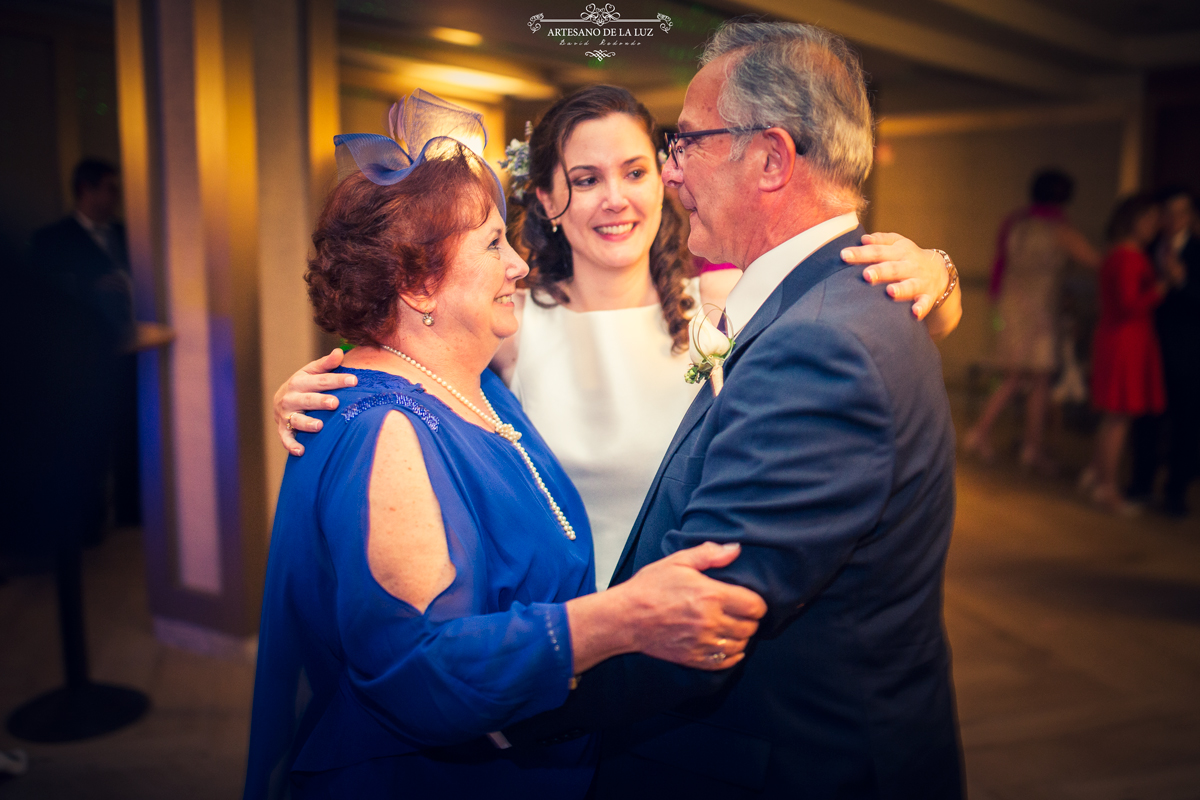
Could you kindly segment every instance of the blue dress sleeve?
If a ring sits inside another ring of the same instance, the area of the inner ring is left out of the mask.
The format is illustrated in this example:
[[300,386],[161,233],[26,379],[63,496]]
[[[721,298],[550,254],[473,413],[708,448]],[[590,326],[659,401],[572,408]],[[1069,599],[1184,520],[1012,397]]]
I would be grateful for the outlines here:
[[[464,742],[564,703],[574,661],[564,604],[514,603],[508,608],[489,608],[480,525],[454,478],[454,470],[436,440],[436,421],[415,405],[386,404],[370,409],[351,420],[321,479],[317,504],[319,521],[336,577],[335,616],[347,667],[342,689],[392,734],[420,748]],[[386,414],[398,410],[407,415],[418,435],[429,476],[443,513],[451,559],[457,573],[453,583],[422,612],[385,591],[372,576],[367,559],[369,523],[368,489],[377,439]]]

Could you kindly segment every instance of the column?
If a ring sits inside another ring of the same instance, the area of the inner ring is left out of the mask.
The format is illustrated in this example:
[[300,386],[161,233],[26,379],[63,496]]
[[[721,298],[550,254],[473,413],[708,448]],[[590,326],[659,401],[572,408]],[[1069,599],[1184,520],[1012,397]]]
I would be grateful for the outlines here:
[[336,77],[336,54],[316,68],[310,62],[308,25],[314,7],[333,9],[325,0],[116,0],[117,53],[128,228],[139,319],[168,323],[176,339],[163,350],[141,354],[139,367],[147,584],[156,635],[168,642],[206,652],[234,654],[252,651],[258,622],[270,518],[285,456],[274,437],[269,397],[277,383],[314,355],[315,336],[302,282],[314,192],[310,159],[312,72],[320,68]]

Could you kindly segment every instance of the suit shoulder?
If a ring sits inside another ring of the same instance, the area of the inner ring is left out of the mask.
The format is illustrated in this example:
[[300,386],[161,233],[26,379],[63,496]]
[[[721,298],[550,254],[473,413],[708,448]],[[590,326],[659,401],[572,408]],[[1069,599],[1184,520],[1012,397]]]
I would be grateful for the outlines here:
[[912,316],[910,304],[893,301],[883,286],[872,286],[863,279],[859,269],[848,267],[834,272],[811,289],[780,317],[779,321],[798,322],[806,320],[844,329],[857,335],[866,342],[875,336],[893,336],[917,333],[924,334],[924,326]]
[[836,272],[816,286],[777,321],[790,328],[808,323],[827,328],[856,340],[868,358],[876,364],[887,383],[897,380],[904,381],[903,372],[908,369],[914,373],[941,375],[941,360],[924,324],[913,317],[910,303],[893,301],[883,286],[872,286],[864,281],[859,270],[848,268]]
[[68,216],[60,219],[55,222],[37,229],[33,234],[31,238],[55,237],[83,230],[76,219]]
[[30,249],[34,256],[61,251],[65,248],[75,247],[83,237],[88,235],[73,217],[66,217],[56,222],[36,230],[30,237]]

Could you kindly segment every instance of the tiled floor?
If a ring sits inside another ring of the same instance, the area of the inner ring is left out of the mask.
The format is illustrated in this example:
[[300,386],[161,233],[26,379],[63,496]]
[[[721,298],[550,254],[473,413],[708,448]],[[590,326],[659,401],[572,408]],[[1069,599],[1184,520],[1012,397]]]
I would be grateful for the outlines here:
[[[960,470],[960,504],[946,587],[946,619],[954,650],[956,680],[972,800],[1039,800],[1049,798],[1100,800],[1194,800],[1200,798],[1200,521],[1126,520],[1104,516],[1079,503],[1064,486],[965,464]],[[22,745],[33,758],[29,774],[0,784],[0,798],[200,799],[237,797],[242,783],[253,666],[189,654],[160,645],[152,638],[144,601],[138,532],[126,529],[86,556],[86,586],[94,677],[141,688],[153,696],[154,708],[142,722],[109,737],[71,745],[25,745],[0,732],[0,750]],[[52,578],[37,575],[11,578],[0,590],[0,714],[60,681]]]

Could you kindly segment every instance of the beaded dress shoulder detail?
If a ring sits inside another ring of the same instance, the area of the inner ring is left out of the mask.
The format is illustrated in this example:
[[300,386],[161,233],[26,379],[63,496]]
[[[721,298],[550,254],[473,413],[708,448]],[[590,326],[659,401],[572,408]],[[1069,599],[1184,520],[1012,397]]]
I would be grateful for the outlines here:
[[412,395],[425,393],[423,386],[409,382],[402,377],[379,371],[342,368],[358,376],[358,389],[375,390],[384,390],[353,402],[339,413],[348,422],[367,410],[387,405],[402,407],[410,411],[427,425],[432,432],[436,433],[442,424],[440,418],[428,409],[426,405]]

